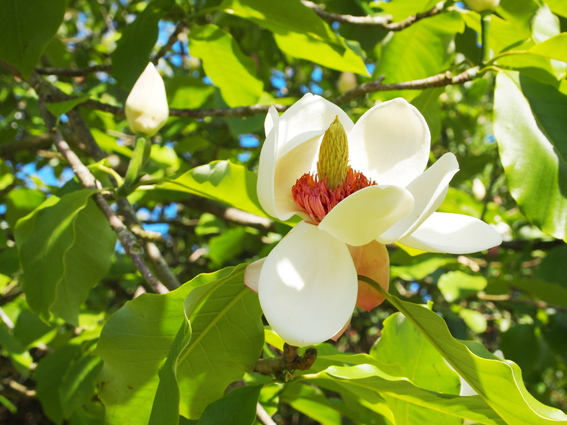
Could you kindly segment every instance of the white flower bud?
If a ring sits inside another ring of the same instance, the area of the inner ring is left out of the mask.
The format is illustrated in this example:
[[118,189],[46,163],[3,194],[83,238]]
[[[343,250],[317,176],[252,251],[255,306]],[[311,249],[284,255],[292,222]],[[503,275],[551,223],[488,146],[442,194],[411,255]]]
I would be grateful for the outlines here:
[[169,112],[164,83],[159,73],[151,62],[137,80],[126,101],[125,108],[125,112],[128,123],[131,130],[134,134],[142,133],[148,137],[152,136],[164,125],[168,118]]
[[478,13],[484,12],[493,11],[499,6],[500,0],[465,0],[465,2],[470,9]]

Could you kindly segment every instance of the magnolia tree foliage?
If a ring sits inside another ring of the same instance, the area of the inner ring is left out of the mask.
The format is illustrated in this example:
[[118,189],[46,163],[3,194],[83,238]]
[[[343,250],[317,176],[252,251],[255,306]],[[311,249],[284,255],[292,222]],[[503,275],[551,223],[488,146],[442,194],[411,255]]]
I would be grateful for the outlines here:
[[2,0],[0,8],[0,422],[8,424],[386,424],[567,424],[567,79],[567,4],[562,0],[377,1],[361,0],[151,0]]

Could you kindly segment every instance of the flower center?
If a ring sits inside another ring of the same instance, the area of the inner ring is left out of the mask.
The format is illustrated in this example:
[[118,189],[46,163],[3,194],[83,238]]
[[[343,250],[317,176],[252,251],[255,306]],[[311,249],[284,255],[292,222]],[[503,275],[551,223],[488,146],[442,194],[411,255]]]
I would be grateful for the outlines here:
[[349,167],[346,173],[346,177],[333,189],[328,188],[326,176],[321,180],[316,173],[313,174],[307,173],[297,180],[295,184],[292,188],[292,194],[295,202],[312,220],[314,224],[318,224],[330,211],[334,207],[345,198],[359,190],[369,186],[376,185],[377,183],[365,177],[361,172],[355,171]]

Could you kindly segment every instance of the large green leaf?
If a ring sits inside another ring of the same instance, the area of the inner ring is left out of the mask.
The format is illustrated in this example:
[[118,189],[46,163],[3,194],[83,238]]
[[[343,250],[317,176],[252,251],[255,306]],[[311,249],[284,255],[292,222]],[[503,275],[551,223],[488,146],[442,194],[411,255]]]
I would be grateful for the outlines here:
[[27,80],[40,58],[43,51],[57,31],[62,22],[67,4],[67,0],[54,0],[47,2],[43,0],[3,0],[0,4],[0,52],[0,59],[10,64],[19,70]]
[[262,216],[267,216],[263,211],[259,203],[256,191],[257,175],[244,167],[227,161],[216,161],[197,167],[187,172],[178,178],[158,186],[155,188],[179,191],[195,194],[231,205],[237,208]]
[[355,72],[364,75],[369,75],[361,57],[348,47],[345,40],[340,36],[334,33],[328,25],[311,9],[306,7],[298,0],[268,2],[261,0],[224,0],[221,6],[227,13],[233,14],[251,21],[273,32],[278,46],[287,54],[291,56],[312,61],[333,69]]
[[[381,59],[377,65],[373,76],[377,76],[385,75],[384,83],[394,83],[408,81],[430,77],[444,71],[448,68],[453,51],[452,47],[454,36],[457,32],[464,32],[464,26],[463,21],[458,12],[450,12],[420,21],[401,32],[396,33],[384,47]],[[412,99],[418,95],[420,91],[413,91],[378,93],[373,96],[388,99],[400,96]]]
[[263,91],[263,83],[256,76],[254,60],[243,53],[231,34],[214,25],[194,26],[189,36],[191,54],[202,60],[204,69],[207,75],[220,90],[224,101],[231,107],[253,104],[257,103]]
[[139,14],[137,18],[123,29],[121,38],[118,40],[116,48],[111,56],[112,60],[112,75],[123,88],[129,91],[134,85],[140,75],[149,63],[149,56],[158,38],[159,29],[158,24],[160,20],[171,8],[175,4],[174,0],[154,0],[147,5],[143,12]]
[[[385,319],[381,339],[372,347],[371,354],[382,362],[399,364],[401,368],[400,377],[406,377],[414,384],[421,388],[432,391],[455,395],[459,395],[460,380],[457,374],[448,367],[443,358],[427,340],[403,315],[397,313]],[[387,401],[395,416],[397,425],[412,425],[437,423],[461,425],[461,420],[456,417],[449,417],[441,412],[437,412],[385,395]]]
[[262,385],[248,385],[231,390],[227,395],[211,404],[206,408],[197,425],[249,425],[253,424],[256,417],[256,409]]
[[47,322],[52,314],[61,317],[70,323],[78,325],[78,316],[81,304],[85,301],[90,290],[109,270],[117,236],[111,229],[106,218],[91,199],[93,190],[82,189],[60,197],[53,195],[28,216],[19,220],[15,232],[15,236],[23,272],[21,284],[31,309]]
[[[244,265],[236,268],[227,268],[211,274],[200,275],[180,288],[165,295],[143,295],[128,303],[111,318],[104,327],[96,353],[104,359],[104,366],[101,376],[102,388],[100,396],[107,408],[107,423],[112,424],[130,424],[147,423],[150,417],[153,399],[156,421],[162,413],[173,422],[177,412],[185,417],[198,418],[208,404],[222,397],[225,389],[229,383],[241,379],[245,372],[250,372],[258,359],[263,342],[261,311],[256,294],[243,285]],[[191,326],[180,329],[186,316]],[[185,315],[183,304],[187,296]],[[175,405],[178,396],[181,404]],[[177,342],[173,344],[176,334]]]
[[532,47],[528,51],[529,53],[542,56],[549,58],[567,62],[567,33],[563,33],[552,37]]
[[79,342],[72,340],[69,344],[63,345],[40,361],[36,371],[37,383],[37,395],[47,416],[57,424],[61,424],[64,419],[68,419],[77,410],[82,409],[82,405],[91,399],[95,393],[98,376],[102,367],[101,359],[90,354],[90,349],[85,351]]
[[372,402],[384,395],[399,402],[405,402],[417,407],[446,414],[456,418],[465,418],[482,424],[501,425],[505,423],[496,414],[479,396],[462,397],[455,395],[443,394],[422,389],[414,385],[406,378],[389,375],[376,366],[367,364],[352,366],[332,366],[316,374],[304,375],[298,379],[300,383],[303,379],[306,383],[315,384],[339,392],[343,388]]
[[495,99],[494,132],[500,148],[500,155],[505,171],[510,192],[528,219],[546,233],[561,239],[567,238],[567,139],[562,127],[567,113],[567,96],[550,86],[539,83],[515,72],[499,72],[496,82]]
[[521,371],[515,363],[508,361],[503,361],[486,350],[482,344],[468,341],[458,341],[452,337],[443,319],[434,312],[423,306],[400,300],[396,297],[388,295],[387,299],[416,326],[447,361],[471,386],[484,400],[508,425],[530,425],[567,423],[567,415],[556,409],[544,405],[535,399],[526,389],[523,383]]
[[457,270],[449,272],[439,277],[438,286],[446,301],[451,302],[475,294],[485,288],[487,284],[487,279],[483,276],[475,276]]

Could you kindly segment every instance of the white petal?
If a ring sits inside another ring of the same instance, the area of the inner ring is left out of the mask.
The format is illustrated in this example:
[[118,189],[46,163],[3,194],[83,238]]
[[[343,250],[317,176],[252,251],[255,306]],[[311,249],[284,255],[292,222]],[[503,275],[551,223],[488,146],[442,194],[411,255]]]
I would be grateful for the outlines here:
[[440,252],[456,254],[463,254],[476,252],[490,248],[501,244],[502,238],[500,234],[490,226],[482,221],[472,217],[463,215],[446,213],[433,213],[418,229],[409,236],[399,241],[402,245],[430,252]]
[[349,117],[341,108],[334,104],[319,96],[308,93],[297,102],[284,112],[280,118],[278,129],[279,129],[280,151],[290,140],[303,133],[313,131],[326,131],[337,115],[347,134],[352,129],[354,125]]
[[428,160],[430,148],[430,134],[426,121],[418,110],[403,99],[399,98],[378,105],[372,108],[361,117],[348,135],[350,159],[352,168],[363,173],[367,177],[372,179],[381,185],[388,185],[393,184],[404,187],[424,171]]
[[288,146],[295,146],[293,149],[277,160],[274,181],[274,193],[276,213],[276,217],[283,221],[287,220],[295,214],[300,213],[301,209],[295,204],[292,194],[292,188],[296,182],[303,174],[311,172],[315,168],[321,140],[322,133],[313,131],[301,134],[292,140],[284,149],[286,151]]
[[340,331],[353,313],[357,296],[357,278],[356,271],[347,246],[316,226],[301,221],[273,250],[266,259],[260,275],[259,298],[265,316],[271,326],[289,345],[304,346],[320,343],[332,337]]
[[447,193],[449,182],[459,169],[459,166],[455,156],[451,153],[448,153],[443,156],[432,166],[422,174],[412,181],[406,188],[413,195],[415,202],[413,211],[405,218],[394,225],[378,238],[378,241],[385,244],[394,242],[409,235],[431,215],[442,203]]
[[350,245],[357,246],[366,245],[375,239],[398,221],[404,218],[412,211],[414,202],[412,196],[406,189],[395,186],[370,186],[354,193],[342,201],[327,214],[318,226],[338,239]]
[[271,106],[268,111],[268,113],[266,116],[264,124],[265,134],[267,138],[268,135],[275,125],[279,125],[279,115],[275,107]]
[[254,291],[254,292],[258,292],[259,281],[260,277],[260,273],[266,258],[261,259],[251,263],[246,267],[244,275],[244,284]]
[[[273,217],[277,217],[276,210],[274,192],[274,185],[276,166],[276,162],[278,143],[278,135],[277,128],[270,131],[262,147],[260,158],[258,171],[257,192],[260,203],[266,213]],[[268,114],[273,122],[277,123],[279,119],[278,114],[275,108],[270,108]]]
[[168,118],[169,112],[165,88],[163,80],[161,76],[151,61],[139,77],[132,89],[125,103],[125,113],[129,126],[133,133],[142,133],[149,137],[153,136],[166,122]]

